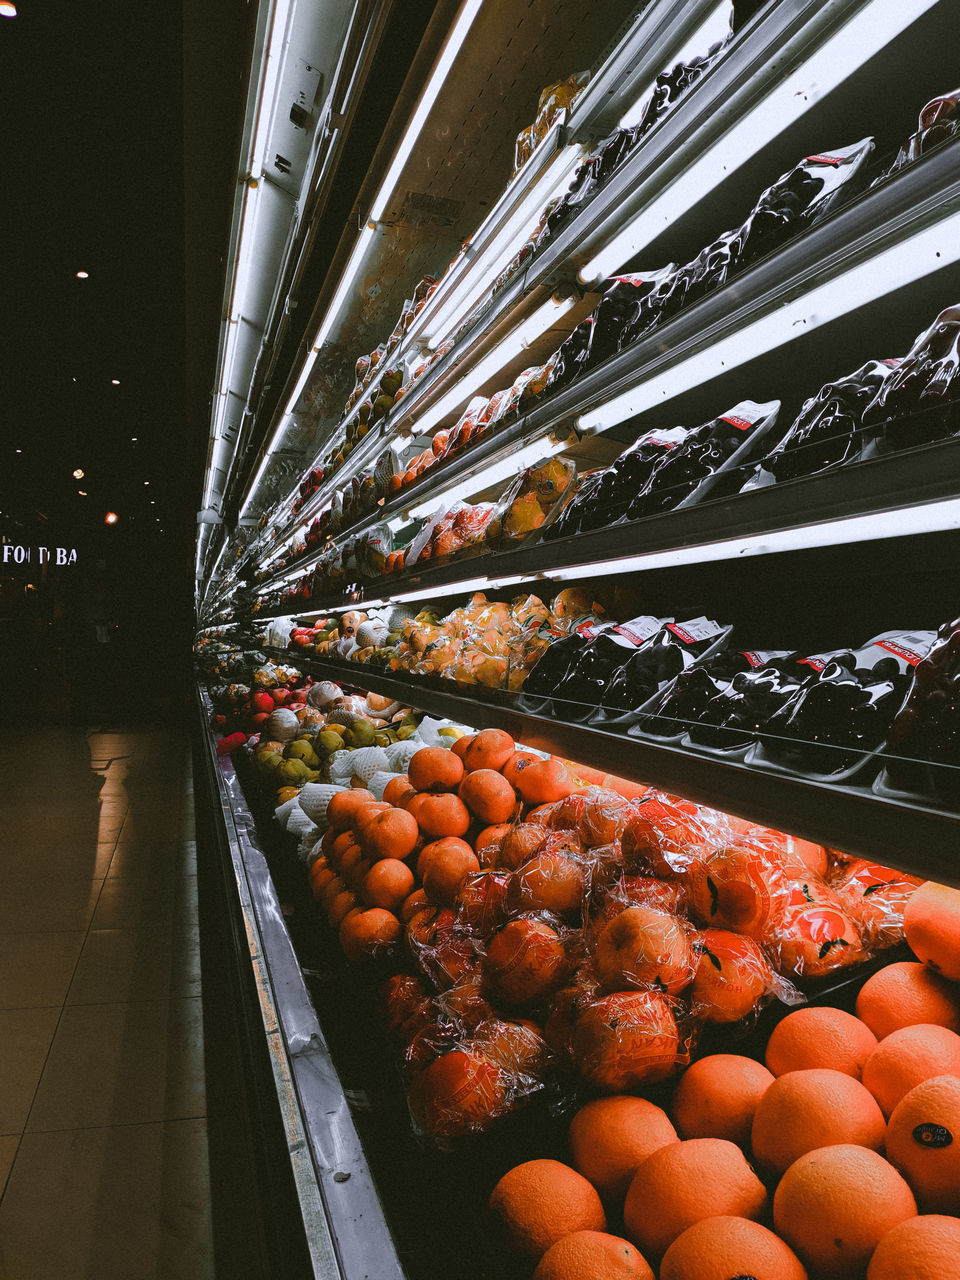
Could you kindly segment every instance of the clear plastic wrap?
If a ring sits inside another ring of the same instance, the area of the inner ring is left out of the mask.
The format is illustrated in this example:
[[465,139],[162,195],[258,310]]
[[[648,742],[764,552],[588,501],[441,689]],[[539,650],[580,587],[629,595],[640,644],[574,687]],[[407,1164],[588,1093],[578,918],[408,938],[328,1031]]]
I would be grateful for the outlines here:
[[526,470],[511,483],[497,502],[485,531],[485,541],[492,547],[521,540],[544,524],[557,502],[561,500],[575,477],[574,463],[558,458],[554,458]]
[[935,644],[914,669],[914,684],[907,701],[893,722],[884,749],[884,782],[897,790],[936,797],[955,806],[960,804],[960,618],[940,627]]
[[759,943],[743,935],[720,929],[703,929],[694,938],[694,950],[697,957],[696,973],[687,993],[693,1016],[706,1022],[724,1024],[741,1021],[755,1013],[773,998],[790,1005],[802,1003],[805,999],[790,982],[775,971]]
[[903,914],[907,903],[914,892],[924,882],[921,878],[864,860],[858,859],[846,866],[839,877],[832,881],[832,887],[844,909],[857,926],[864,942],[872,951],[890,947],[904,939]]
[[884,380],[863,412],[864,426],[876,429],[881,449],[894,450],[916,446],[957,434],[960,424],[956,401],[960,395],[960,304],[942,310],[931,326],[917,337],[910,351],[888,378]]
[[605,1093],[616,1094],[630,1093],[671,1076],[687,1059],[674,1011],[676,1006],[661,994],[650,991],[619,991],[579,1005],[572,1001],[575,1012],[569,1037],[574,1064],[587,1082]]

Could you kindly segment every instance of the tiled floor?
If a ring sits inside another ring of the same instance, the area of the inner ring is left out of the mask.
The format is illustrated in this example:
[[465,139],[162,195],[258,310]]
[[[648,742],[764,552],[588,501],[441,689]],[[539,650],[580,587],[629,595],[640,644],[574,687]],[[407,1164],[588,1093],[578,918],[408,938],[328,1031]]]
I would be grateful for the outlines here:
[[30,737],[0,742],[0,999],[0,1280],[213,1280],[213,1266],[196,899],[196,871],[189,747],[185,739],[162,729],[121,732],[45,729]]

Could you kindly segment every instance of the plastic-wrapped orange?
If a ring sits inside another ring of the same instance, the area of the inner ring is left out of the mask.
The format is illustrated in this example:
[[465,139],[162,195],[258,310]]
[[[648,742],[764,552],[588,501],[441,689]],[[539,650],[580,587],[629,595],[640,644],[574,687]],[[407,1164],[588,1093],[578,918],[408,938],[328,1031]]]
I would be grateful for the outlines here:
[[674,1072],[679,1060],[679,1037],[674,1017],[664,998],[652,991],[616,992],[588,1004],[577,1016],[573,1026],[572,1051],[577,1068],[587,1081],[607,1093],[624,1093],[649,1083],[664,1079]]
[[495,934],[490,942],[484,964],[484,974],[496,996],[511,1004],[520,1004],[539,999],[561,984],[568,967],[566,952],[561,939],[551,927],[536,919],[522,918],[510,922]]
[[676,995],[690,984],[696,969],[696,961],[686,927],[679,918],[646,906],[633,906],[618,914],[604,928],[596,941],[595,962],[598,974],[608,990],[622,990],[630,988],[649,988]]
[[410,1110],[420,1129],[433,1137],[448,1138],[483,1130],[509,1107],[509,1082],[504,1072],[480,1051],[455,1049],[437,1058],[414,1078],[409,1093]]

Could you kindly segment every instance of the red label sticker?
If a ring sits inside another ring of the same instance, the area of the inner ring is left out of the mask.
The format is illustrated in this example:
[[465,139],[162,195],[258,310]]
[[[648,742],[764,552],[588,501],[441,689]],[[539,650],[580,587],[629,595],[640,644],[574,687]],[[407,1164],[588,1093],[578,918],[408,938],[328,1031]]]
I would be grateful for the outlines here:
[[806,658],[798,660],[798,665],[808,665],[815,671],[820,672],[824,670],[826,663],[821,660],[813,658]]
[[724,421],[734,426],[741,431],[747,430],[754,425],[750,420],[734,415],[722,415],[720,420]]
[[906,662],[911,666],[917,666],[922,659],[922,656],[914,651],[897,644],[894,640],[878,641],[878,647],[886,650],[892,654]]
[[898,358],[889,358],[881,361],[884,364],[892,368],[898,367],[902,360]]
[[591,640],[598,634],[601,629],[599,625],[590,623],[585,623],[580,625],[576,629],[578,634],[586,639]]
[[815,155],[804,158],[806,163],[821,163],[835,165],[839,165],[844,163],[843,157],[824,155]]

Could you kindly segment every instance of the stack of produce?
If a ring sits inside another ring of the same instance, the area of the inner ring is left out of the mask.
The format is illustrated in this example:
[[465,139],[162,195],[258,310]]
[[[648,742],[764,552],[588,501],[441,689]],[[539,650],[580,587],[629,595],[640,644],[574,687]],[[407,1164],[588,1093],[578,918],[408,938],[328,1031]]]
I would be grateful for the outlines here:
[[591,1087],[614,1095],[669,1078],[689,1061],[703,1025],[738,1023],[774,997],[793,1004],[803,999],[795,987],[861,962],[902,938],[904,907],[920,881],[669,796],[521,749],[500,729],[458,739],[451,751],[423,749],[410,758],[406,776],[388,784],[378,805],[365,793],[330,802],[330,830],[317,849],[309,878],[349,958],[357,961],[405,945],[410,966],[385,987],[388,1018],[403,1047],[412,1115],[420,1132],[440,1141],[483,1130],[553,1080],[564,1061]]
[[703,1057],[687,1068],[661,1106],[644,1097],[623,1094],[589,1101],[575,1112],[568,1128],[569,1163],[533,1157],[511,1169],[493,1187],[489,1206],[509,1245],[535,1264],[534,1280],[732,1280],[808,1280],[942,1280],[957,1275],[960,1252],[960,964],[960,891],[930,881],[911,894],[901,924],[918,960],[893,963],[865,981],[856,999],[856,1014],[825,1006],[796,1010],[779,1021],[766,1043],[763,1062],[726,1052]]

